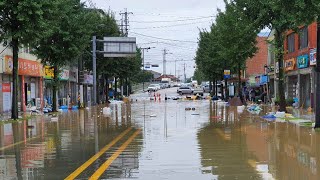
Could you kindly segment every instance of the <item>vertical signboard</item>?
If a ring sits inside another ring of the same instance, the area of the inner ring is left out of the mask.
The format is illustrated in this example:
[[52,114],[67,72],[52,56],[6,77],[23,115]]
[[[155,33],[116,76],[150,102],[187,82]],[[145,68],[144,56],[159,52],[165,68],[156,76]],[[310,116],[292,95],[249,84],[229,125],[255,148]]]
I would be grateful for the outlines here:
[[10,83],[4,83],[2,84],[3,100],[3,110],[4,112],[8,112],[11,111],[11,87]]
[[316,60],[317,62],[316,55],[317,49],[315,48],[313,49],[311,49],[310,52],[310,63],[311,67],[312,65],[316,65]]

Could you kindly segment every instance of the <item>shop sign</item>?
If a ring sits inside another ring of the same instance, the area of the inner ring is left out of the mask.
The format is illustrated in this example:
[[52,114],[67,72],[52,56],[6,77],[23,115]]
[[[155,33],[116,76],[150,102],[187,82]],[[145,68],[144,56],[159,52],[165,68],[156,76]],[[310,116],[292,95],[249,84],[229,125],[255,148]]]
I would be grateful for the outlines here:
[[294,70],[295,64],[295,60],[293,57],[292,59],[286,60],[285,61],[285,71],[290,71]]
[[317,50],[316,48],[312,49],[310,51],[310,65],[313,66],[311,65],[316,65],[317,59],[316,58],[317,52],[316,54]]
[[70,71],[69,78],[70,81],[73,82],[77,82],[77,72],[75,71]]
[[84,83],[87,84],[93,84],[93,75],[89,75],[85,74],[84,77]]
[[9,112],[11,109],[11,84],[9,83],[2,83],[2,87],[3,99],[3,111],[5,112]]
[[45,66],[44,71],[44,78],[47,79],[53,79],[54,77],[54,68],[50,66]]
[[69,70],[67,70],[63,69],[60,73],[60,78],[58,79],[63,80],[69,80]]
[[231,71],[229,70],[224,70],[224,79],[230,79],[231,77]]
[[[19,58],[18,61],[18,74],[21,75],[25,75],[37,77],[41,77],[43,73],[42,68],[42,64],[38,62]],[[13,60],[12,56],[10,56],[6,55],[4,59],[4,73],[7,74],[12,74],[13,66]]]
[[309,56],[307,55],[301,55],[303,56],[298,56],[297,61],[298,67],[299,69],[306,68],[307,68],[309,63],[308,64],[309,58]]

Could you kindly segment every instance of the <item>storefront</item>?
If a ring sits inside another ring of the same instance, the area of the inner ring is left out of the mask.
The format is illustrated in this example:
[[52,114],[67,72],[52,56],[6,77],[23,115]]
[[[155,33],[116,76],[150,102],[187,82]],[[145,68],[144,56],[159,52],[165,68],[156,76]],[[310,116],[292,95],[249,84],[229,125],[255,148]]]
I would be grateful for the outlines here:
[[54,68],[51,66],[45,66],[44,69],[44,80],[45,78],[44,85],[44,97],[45,107],[48,107],[52,105],[53,91],[53,84],[54,72]]
[[69,70],[63,69],[60,72],[59,81],[59,85],[58,98],[59,106],[67,106],[68,104],[69,90]]
[[93,75],[84,74],[84,80],[82,84],[81,86],[80,84],[80,103],[84,106],[90,106],[92,104],[93,94],[92,88],[93,82]]
[[[42,65],[40,62],[19,58],[18,72],[19,76],[19,81],[20,85],[18,87],[18,98],[19,110],[25,111],[33,106],[37,106],[37,109],[41,109],[43,106],[42,99],[43,101],[43,77],[42,79],[43,74],[43,70]],[[11,111],[12,87],[12,73],[13,63],[12,56],[6,55],[3,60],[2,90],[1,94],[2,100],[2,111]]]
[[296,59],[294,58],[290,58],[292,59],[285,60],[284,65],[285,63],[286,81],[286,99],[290,99],[297,98],[299,95],[298,88],[299,84],[298,83],[298,78],[297,73],[298,72],[294,71],[296,67]]
[[71,100],[71,103],[74,105],[78,105],[78,69],[74,67],[75,68],[71,68],[69,74],[69,92]]
[[311,80],[312,68],[308,68],[309,66],[309,55],[305,54],[307,55],[298,56],[297,59],[297,64],[299,71],[299,81],[300,87],[299,91],[300,107],[305,108],[310,107],[311,105]]

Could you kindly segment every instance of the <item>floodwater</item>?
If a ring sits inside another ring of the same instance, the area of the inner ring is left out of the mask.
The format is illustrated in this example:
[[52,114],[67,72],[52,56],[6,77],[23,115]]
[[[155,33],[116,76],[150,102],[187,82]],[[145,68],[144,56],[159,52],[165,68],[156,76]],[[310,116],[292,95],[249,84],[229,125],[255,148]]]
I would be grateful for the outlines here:
[[[78,179],[98,178],[103,179],[213,179],[275,179],[284,180],[318,179],[320,171],[320,133],[314,132],[311,128],[301,127],[285,122],[268,122],[246,111],[239,110],[235,107],[227,107],[218,105],[206,100],[198,101],[175,101],[170,99],[166,101],[151,101],[144,95],[134,95],[132,104],[111,104],[112,114],[108,117],[103,116],[101,107],[59,113],[57,116],[46,115],[33,117],[31,120],[14,123],[0,124],[0,179],[63,179],[68,177]],[[174,89],[163,91],[168,96],[175,96]],[[261,114],[266,113],[268,110],[267,106]],[[89,162],[94,154],[96,158]]]

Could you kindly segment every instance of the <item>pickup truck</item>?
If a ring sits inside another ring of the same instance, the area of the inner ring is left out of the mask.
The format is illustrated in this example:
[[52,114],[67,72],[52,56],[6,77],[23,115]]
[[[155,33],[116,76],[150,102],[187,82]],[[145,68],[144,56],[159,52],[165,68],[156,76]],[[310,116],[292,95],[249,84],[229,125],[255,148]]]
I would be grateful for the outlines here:
[[197,94],[201,96],[205,95],[204,94],[204,90],[200,87],[198,88],[194,88],[193,93],[194,95],[198,95]]

